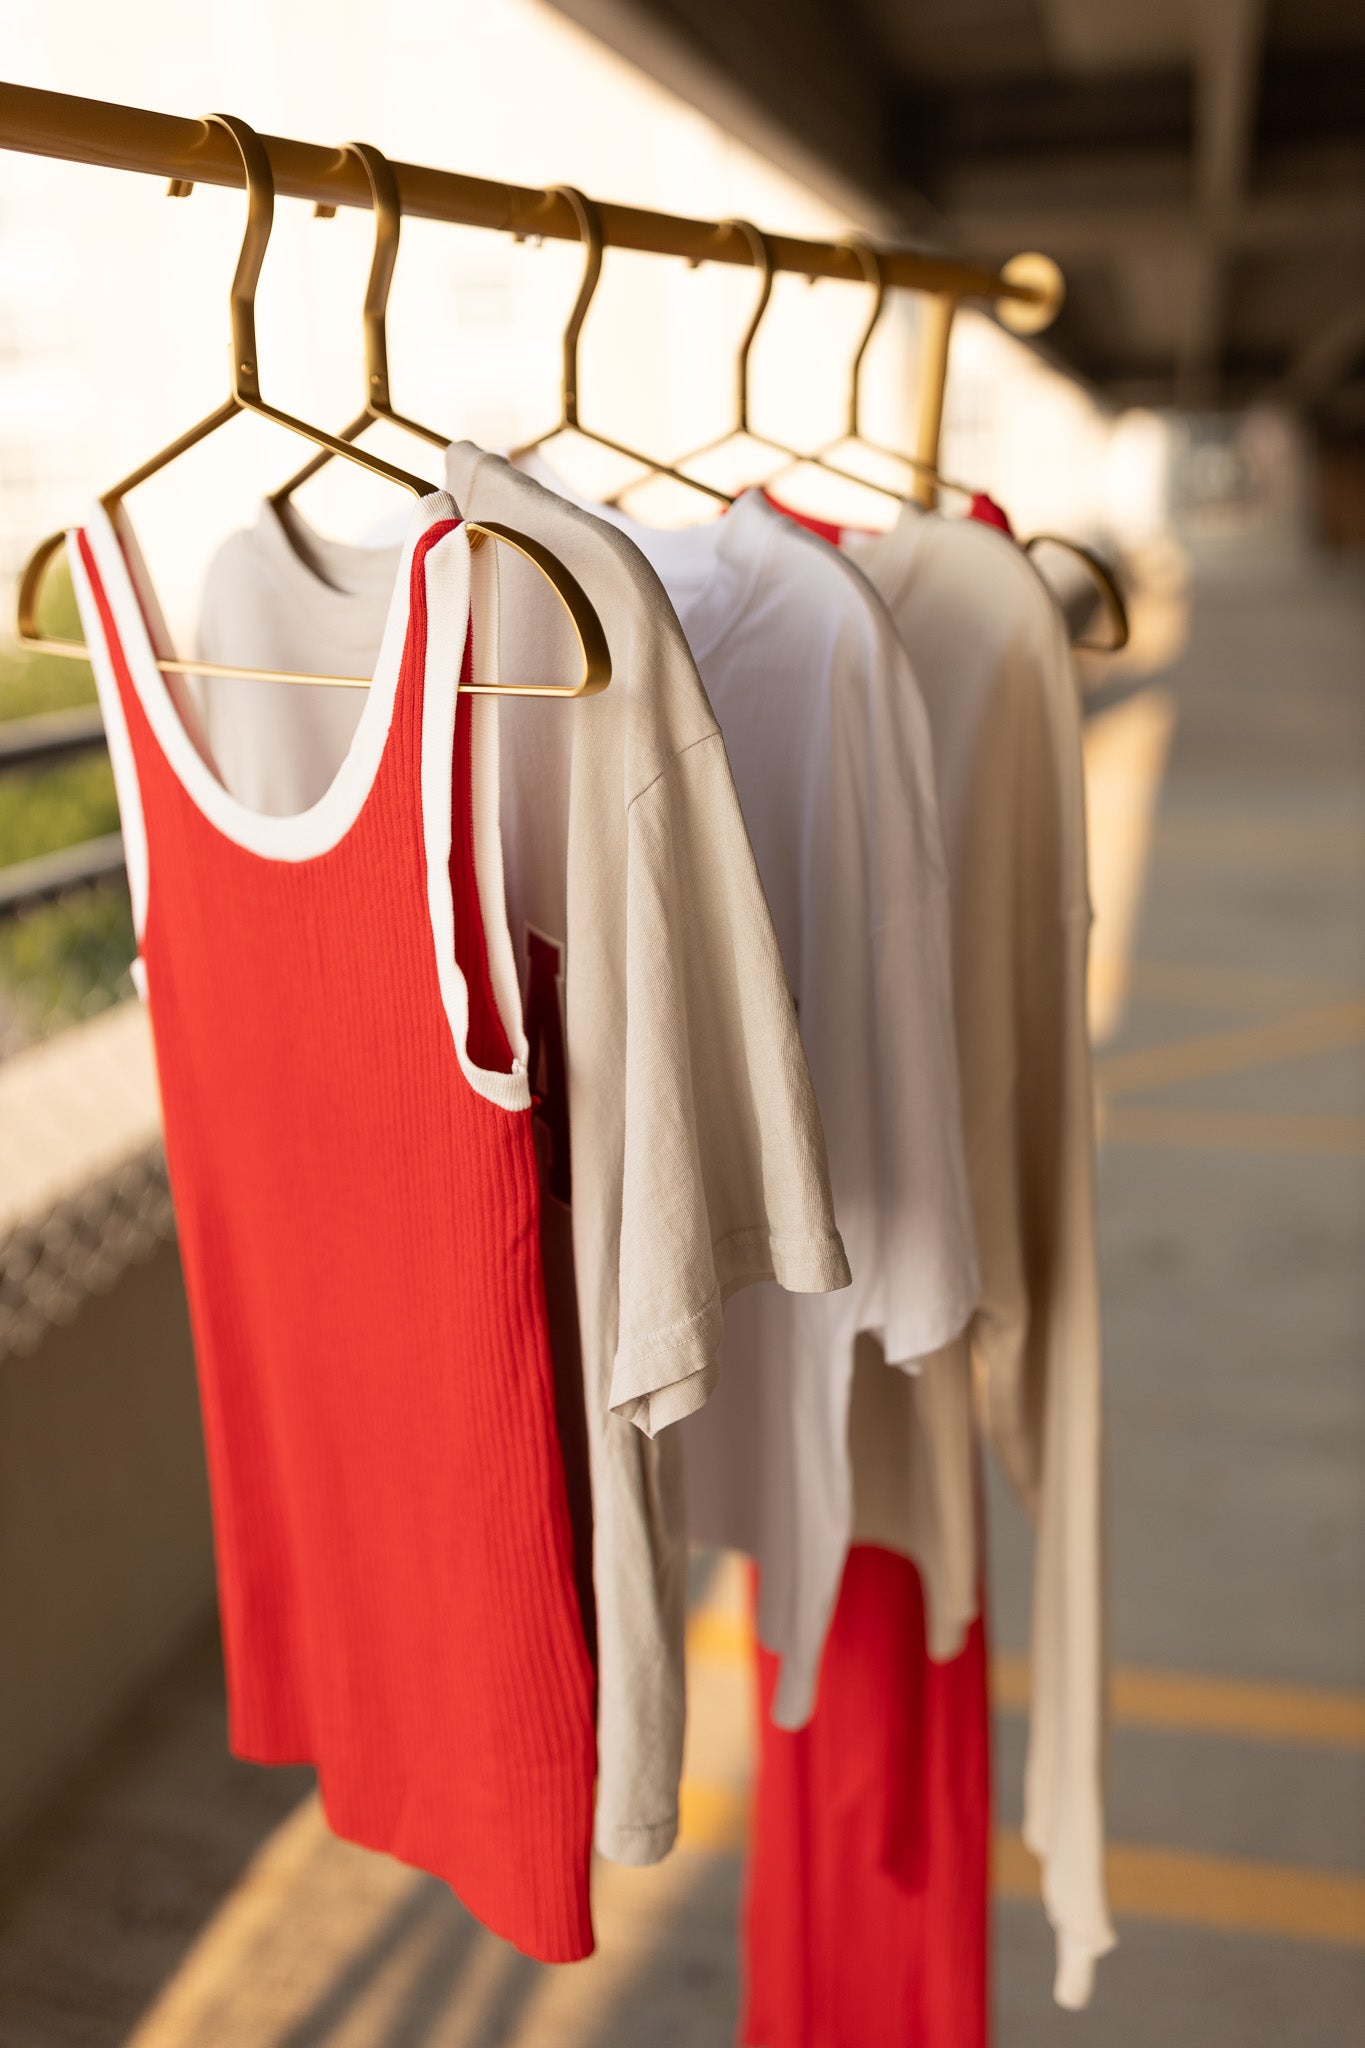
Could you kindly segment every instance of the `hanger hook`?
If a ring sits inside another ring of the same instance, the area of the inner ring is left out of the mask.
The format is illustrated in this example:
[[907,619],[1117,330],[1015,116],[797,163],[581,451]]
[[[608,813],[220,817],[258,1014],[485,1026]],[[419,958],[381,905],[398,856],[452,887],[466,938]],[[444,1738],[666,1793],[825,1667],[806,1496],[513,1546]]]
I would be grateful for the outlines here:
[[247,222],[231,288],[230,303],[233,354],[232,387],[235,397],[245,401],[260,401],[255,321],[255,297],[261,269],[273,226],[275,187],[268,152],[254,129],[238,116],[214,112],[204,117],[205,125],[221,127],[231,137],[242,159],[248,201]]
[[578,429],[578,353],[580,334],[601,274],[604,238],[599,211],[595,203],[577,188],[569,185],[548,187],[544,199],[564,198],[571,207],[577,220],[580,238],[585,250],[585,264],[579,290],[564,330],[562,345],[561,429]]
[[862,368],[866,352],[883,312],[887,291],[884,262],[879,251],[868,241],[860,237],[852,237],[841,245],[853,254],[874,294],[869,317],[852,360],[847,421],[847,435],[853,439],[860,439],[860,392]]
[[386,326],[387,307],[398,254],[403,213],[397,177],[387,157],[376,146],[354,140],[341,146],[343,155],[354,157],[364,169],[370,186],[375,224],[374,248],[364,303],[364,321],[367,380],[371,402],[382,408],[390,403]]
[[737,433],[749,433],[749,362],[751,351],[768,306],[772,291],[775,267],[769,238],[753,223],[741,218],[731,218],[719,223],[719,232],[724,235],[739,233],[747,243],[753,265],[761,274],[760,290],[747,328],[740,342],[736,366],[737,392]]

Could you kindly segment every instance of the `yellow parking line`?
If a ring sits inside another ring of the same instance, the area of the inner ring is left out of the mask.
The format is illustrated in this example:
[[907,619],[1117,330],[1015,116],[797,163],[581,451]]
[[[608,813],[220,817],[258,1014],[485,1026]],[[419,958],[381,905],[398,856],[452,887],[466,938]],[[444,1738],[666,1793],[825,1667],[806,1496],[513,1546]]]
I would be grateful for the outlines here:
[[1111,1674],[1111,1704],[1115,1723],[1295,1745],[1365,1751],[1365,1694],[1353,1691],[1244,1681],[1118,1665]]
[[1112,1095],[1155,1088],[1345,1047],[1365,1040],[1365,998],[1356,998],[1313,1011],[1232,1030],[1106,1056],[1096,1061],[1096,1076],[1103,1094]]
[[[1297,1745],[1365,1751],[1365,1693],[1344,1689],[1304,1687],[1118,1664],[1111,1672],[1111,1714],[1115,1725]],[[688,1622],[687,1649],[690,1661],[729,1664],[748,1661],[752,1636],[744,1616],[701,1609]],[[992,1661],[992,1698],[998,1708],[1007,1712],[1025,1712],[1029,1699],[1028,1659],[1013,1653],[998,1653]]]
[[[1340,1946],[1365,1947],[1365,1877],[1128,1843],[1110,1844],[1105,1863],[1110,1906],[1116,1917],[1158,1920],[1192,1927],[1217,1928]],[[993,1883],[998,1897],[1035,1899],[1039,1891],[1037,1864],[1018,1835],[1001,1830],[994,1840]]]
[[1146,1000],[1196,1007],[1235,1009],[1240,1007],[1281,1009],[1290,1006],[1344,999],[1355,992],[1348,986],[1252,969],[1220,967],[1139,959],[1131,967],[1132,992]]
[[1359,1156],[1365,1153],[1365,1116],[1261,1113],[1156,1108],[1101,1102],[1100,1135],[1106,1145],[1185,1150],[1229,1150],[1256,1153],[1315,1154],[1334,1156]]
[[1239,862],[1275,866],[1305,863],[1348,864],[1356,868],[1365,857],[1365,835],[1358,822],[1347,820],[1320,822],[1275,821],[1249,814],[1241,817],[1163,818],[1155,837],[1154,850],[1162,859],[1196,856],[1202,861],[1223,857]]
[[[1111,1670],[1111,1715],[1115,1725],[1316,1747],[1365,1750],[1365,1692],[1291,1686],[1119,1665]],[[1001,1653],[992,1660],[992,1693],[995,1704],[1004,1711],[1026,1711],[1029,1697],[1028,1662],[1023,1656]]]
[[[1349,1947],[1365,1947],[1365,1877],[1131,1843],[1113,1843],[1106,1854],[1106,1874],[1111,1907],[1116,1916],[1159,1920],[1192,1927],[1212,1927]],[[704,1854],[738,1854],[744,1850],[749,1828],[749,1795],[743,1789],[688,1780],[682,1787],[680,1841],[685,1848]],[[998,1897],[1034,1900],[1039,1894],[1038,1865],[1016,1832],[1001,1830],[993,1843],[993,1886]]]
[[731,1854],[741,1852],[747,1842],[750,1820],[750,1797],[746,1789],[685,1778],[680,1790],[679,1840],[682,1845],[704,1853]]
[[1087,720],[1084,736],[1084,771],[1088,825],[1088,881],[1095,917],[1091,933],[1088,1003],[1091,1030],[1098,1043],[1115,1035],[1124,1014],[1161,785],[1177,717],[1177,700],[1170,690],[1149,687]]
[[747,1620],[741,1615],[701,1608],[689,1617],[686,1639],[686,1652],[688,1659],[722,1663],[747,1662],[751,1654],[752,1632]]

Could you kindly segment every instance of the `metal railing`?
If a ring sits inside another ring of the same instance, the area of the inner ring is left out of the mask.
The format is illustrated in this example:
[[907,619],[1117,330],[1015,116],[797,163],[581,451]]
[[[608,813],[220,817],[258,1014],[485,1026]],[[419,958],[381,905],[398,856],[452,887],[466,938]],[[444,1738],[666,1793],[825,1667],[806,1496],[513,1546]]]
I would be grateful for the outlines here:
[[0,723],[0,770],[31,767],[76,754],[105,750],[106,738],[99,707],[88,707],[17,718]]
[[71,891],[124,873],[125,859],[121,834],[117,832],[0,868],[0,920],[60,898]]

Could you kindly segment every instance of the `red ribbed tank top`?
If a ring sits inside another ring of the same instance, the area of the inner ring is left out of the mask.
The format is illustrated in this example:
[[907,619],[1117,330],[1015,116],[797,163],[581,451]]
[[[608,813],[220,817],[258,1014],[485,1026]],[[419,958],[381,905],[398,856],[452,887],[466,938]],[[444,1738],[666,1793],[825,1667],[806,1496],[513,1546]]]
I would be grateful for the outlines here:
[[[470,820],[470,698],[456,696],[469,633],[469,546],[448,498],[420,506],[375,679],[345,766],[320,803],[297,819],[261,818],[231,800],[191,737],[160,676],[124,552],[106,519],[77,535],[76,579],[119,776],[126,835],[145,845],[147,883],[141,944],[209,1455],[233,1750],[259,1763],[313,1762],[335,1832],[440,1875],[485,1924],[539,1959],[569,1961],[592,1951],[588,1885],[594,1771],[593,1680],[578,1603],[539,1254],[539,1194],[528,1084],[498,1021],[487,966]],[[452,834],[452,784],[464,800]]]

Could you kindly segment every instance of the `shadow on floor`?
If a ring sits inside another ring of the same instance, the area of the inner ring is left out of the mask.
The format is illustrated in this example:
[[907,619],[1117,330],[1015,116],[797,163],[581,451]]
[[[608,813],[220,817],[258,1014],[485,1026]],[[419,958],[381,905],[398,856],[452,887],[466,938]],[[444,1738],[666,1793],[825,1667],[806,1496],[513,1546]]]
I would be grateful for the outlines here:
[[228,1755],[221,1654],[215,1625],[199,1631],[167,1674],[101,1746],[58,1802],[7,1857],[0,1875],[0,2040],[21,2048],[118,2048],[262,1845],[312,1788],[311,1770],[264,1771],[236,1761]]

